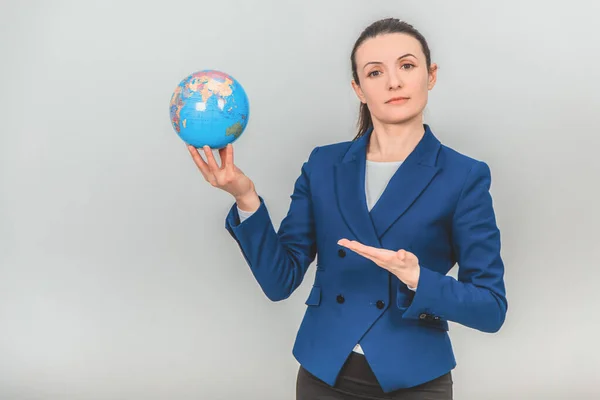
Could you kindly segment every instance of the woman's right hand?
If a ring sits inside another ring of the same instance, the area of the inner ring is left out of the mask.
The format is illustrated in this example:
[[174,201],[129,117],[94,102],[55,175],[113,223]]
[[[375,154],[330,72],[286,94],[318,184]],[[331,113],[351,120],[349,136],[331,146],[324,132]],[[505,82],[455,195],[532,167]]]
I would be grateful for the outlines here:
[[234,163],[233,158],[233,147],[231,143],[225,147],[218,150],[221,161],[221,167],[218,166],[213,155],[212,150],[208,145],[203,147],[206,158],[206,162],[201,156],[197,148],[191,145],[187,146],[192,158],[204,177],[212,186],[223,190],[231,194],[235,199],[240,208],[247,211],[253,211],[257,209],[260,203],[254,184]]

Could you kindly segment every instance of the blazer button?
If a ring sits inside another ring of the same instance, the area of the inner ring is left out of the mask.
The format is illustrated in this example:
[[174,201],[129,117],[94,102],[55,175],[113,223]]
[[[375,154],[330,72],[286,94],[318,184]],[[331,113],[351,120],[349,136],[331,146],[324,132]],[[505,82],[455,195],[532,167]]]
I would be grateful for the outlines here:
[[376,303],[376,307],[379,309],[383,309],[385,305],[385,304],[382,300],[378,300]]
[[342,258],[346,256],[346,251],[343,249],[339,249],[338,252],[339,257],[341,257]]
[[338,303],[342,304],[343,302],[344,304],[345,299],[343,295],[339,294],[336,299]]

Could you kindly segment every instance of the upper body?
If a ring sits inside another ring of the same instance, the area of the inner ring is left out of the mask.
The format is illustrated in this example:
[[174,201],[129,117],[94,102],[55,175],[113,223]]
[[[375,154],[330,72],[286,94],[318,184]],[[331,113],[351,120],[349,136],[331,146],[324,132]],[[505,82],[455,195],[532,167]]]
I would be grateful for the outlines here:
[[[453,368],[456,363],[447,333],[449,320],[485,332],[497,332],[503,324],[507,309],[503,277],[504,268],[500,253],[500,233],[497,227],[490,192],[491,176],[487,164],[465,156],[441,144],[429,127],[425,126],[426,132],[414,151],[402,164],[371,211],[367,209],[364,193],[365,149],[368,134],[356,141],[317,147],[303,166],[292,195],[289,211],[276,232],[262,196],[259,208],[241,224],[235,204],[226,217],[226,227],[237,242],[257,281],[267,297],[276,302],[288,298],[301,283],[309,266],[316,259],[315,279],[306,302],[307,310],[299,330],[294,348],[294,355],[305,368],[326,382],[334,382],[349,352],[359,341],[382,386],[391,388],[408,387],[434,378]],[[397,276],[364,257],[339,245],[340,238],[346,238],[377,248],[393,250],[405,249],[418,258],[420,271],[415,291],[411,291]],[[446,274],[456,262],[459,266],[458,280]]]
[[[384,391],[417,385],[445,374],[457,365],[448,334],[448,321],[486,332],[497,332],[503,324],[507,309],[500,238],[490,193],[491,175],[488,165],[443,145],[422,118],[429,91],[435,86],[437,66],[431,61],[427,42],[412,26],[394,19],[386,19],[373,24],[363,31],[352,51],[352,85],[360,102],[359,132],[353,140],[315,147],[302,167],[294,186],[288,213],[276,231],[265,203],[252,182],[234,163],[232,145],[220,150],[222,166],[217,165],[209,148],[203,148],[207,161],[203,160],[195,148],[188,148],[207,182],[234,195],[235,201],[226,218],[226,228],[235,240],[262,290],[273,302],[288,298],[302,282],[309,266],[316,260],[315,279],[306,302],[307,308],[296,338],[293,354],[306,370],[332,385],[349,354],[358,342]],[[365,192],[366,161],[402,162],[373,207],[369,210]],[[446,274],[457,262],[458,280]],[[238,208],[250,214],[242,223],[239,217]]]

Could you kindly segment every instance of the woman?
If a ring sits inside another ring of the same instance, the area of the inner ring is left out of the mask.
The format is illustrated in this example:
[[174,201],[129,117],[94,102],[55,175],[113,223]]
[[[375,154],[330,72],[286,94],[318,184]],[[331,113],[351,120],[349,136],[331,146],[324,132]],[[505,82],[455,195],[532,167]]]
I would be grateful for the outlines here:
[[[484,332],[497,332],[503,324],[507,310],[503,262],[500,255],[500,236],[489,191],[492,178],[487,164],[461,154],[440,143],[422,117],[429,93],[436,81],[437,66],[431,63],[427,41],[411,25],[392,18],[374,22],[359,36],[351,55],[352,85],[361,103],[358,135],[351,141],[315,147],[305,163],[295,184],[288,213],[276,233],[262,197],[257,194],[253,182],[234,165],[232,145],[218,151],[223,162],[219,168],[209,148],[205,148],[206,163],[194,147],[188,149],[207,182],[234,195],[235,202],[226,218],[226,227],[239,246],[263,292],[274,302],[288,298],[303,280],[306,270],[318,255],[315,280],[306,302],[307,308],[292,351],[300,366],[296,387],[298,399],[452,399],[452,370],[456,364],[448,332],[448,320]],[[458,280],[445,275],[457,262],[459,266]]]

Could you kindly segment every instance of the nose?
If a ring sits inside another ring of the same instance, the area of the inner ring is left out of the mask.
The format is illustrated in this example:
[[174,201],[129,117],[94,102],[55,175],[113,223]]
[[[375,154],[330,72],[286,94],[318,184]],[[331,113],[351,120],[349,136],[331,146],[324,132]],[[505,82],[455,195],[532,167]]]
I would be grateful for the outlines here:
[[394,71],[389,73],[388,76],[388,82],[389,90],[393,90],[397,88],[402,87],[402,81],[398,70],[395,69]]

